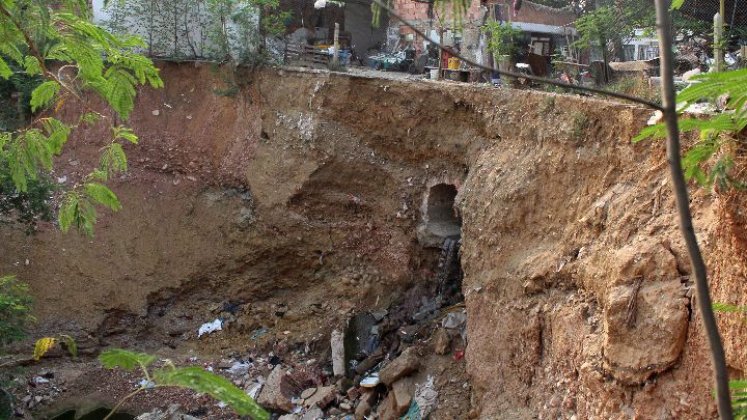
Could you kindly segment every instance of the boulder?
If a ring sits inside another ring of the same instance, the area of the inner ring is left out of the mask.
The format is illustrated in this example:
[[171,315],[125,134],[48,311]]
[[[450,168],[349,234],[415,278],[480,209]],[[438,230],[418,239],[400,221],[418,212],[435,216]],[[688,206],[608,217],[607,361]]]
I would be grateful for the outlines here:
[[688,301],[679,279],[662,281],[644,281],[637,293],[633,284],[610,288],[604,313],[604,333],[603,340],[604,368],[615,378],[629,385],[641,384],[652,376],[662,372],[674,365],[679,358],[687,338],[688,320]]
[[414,347],[411,347],[402,352],[402,354],[379,371],[379,377],[382,382],[387,385],[390,386],[399,379],[408,375],[418,370],[419,366],[419,356]]
[[332,386],[325,386],[317,389],[316,392],[304,401],[304,406],[308,408],[318,407],[323,409],[336,399],[337,393],[336,387]]

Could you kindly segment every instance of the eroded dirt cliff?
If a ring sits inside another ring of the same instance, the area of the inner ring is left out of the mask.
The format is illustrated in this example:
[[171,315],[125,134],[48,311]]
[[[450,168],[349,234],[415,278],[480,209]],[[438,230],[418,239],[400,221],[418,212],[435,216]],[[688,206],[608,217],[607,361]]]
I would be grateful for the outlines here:
[[[38,333],[63,331],[75,334],[85,346],[125,345],[155,351],[165,347],[207,355],[240,352],[257,344],[246,338],[263,327],[271,331],[262,340],[275,350],[304,348],[328,362],[329,333],[359,311],[380,309],[434,286],[434,273],[438,251],[420,246],[416,231],[428,209],[428,190],[438,184],[454,185],[462,226],[463,291],[468,316],[466,362],[469,381],[435,417],[439,418],[711,418],[716,414],[710,393],[710,366],[689,280],[689,267],[676,225],[662,144],[630,142],[649,116],[645,109],[570,96],[444,83],[401,81],[277,70],[238,74],[239,88],[235,96],[220,96],[225,78],[207,66],[162,65],[166,89],[142,92],[130,123],[142,138],[140,146],[127,148],[131,170],[111,185],[122,201],[123,211],[102,217],[94,238],[60,234],[52,225],[29,237],[14,229],[1,229],[0,272],[13,272],[30,284],[37,303]],[[693,201],[697,231],[712,268],[715,300],[743,305],[745,226],[741,196],[699,195]],[[93,129],[71,142],[55,175],[73,183],[94,165],[105,134]],[[746,329],[741,319],[721,316],[730,364],[740,376],[747,362],[739,346]],[[222,335],[195,340],[195,330],[226,302],[241,306]],[[449,357],[433,361],[442,371],[464,362]]]

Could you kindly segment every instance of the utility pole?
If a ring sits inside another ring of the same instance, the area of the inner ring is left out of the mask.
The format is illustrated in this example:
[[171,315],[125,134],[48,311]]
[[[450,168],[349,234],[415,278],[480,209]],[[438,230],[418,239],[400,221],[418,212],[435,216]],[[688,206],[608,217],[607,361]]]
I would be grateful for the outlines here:
[[[717,13],[714,16],[714,38],[713,42],[714,46],[714,62],[715,70],[719,72],[724,71],[724,59],[723,48],[724,44],[723,35],[723,14]],[[723,7],[724,0],[721,0],[721,6]]]
[[333,61],[333,65],[337,66],[339,63],[339,47],[340,49],[339,40],[339,23],[335,23],[334,26],[334,41],[333,45],[334,45]]

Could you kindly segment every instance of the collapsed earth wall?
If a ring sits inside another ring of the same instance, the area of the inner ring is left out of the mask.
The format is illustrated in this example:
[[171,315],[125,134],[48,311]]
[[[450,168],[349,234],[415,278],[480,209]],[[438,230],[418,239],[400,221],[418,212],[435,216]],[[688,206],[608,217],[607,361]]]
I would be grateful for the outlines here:
[[[344,319],[350,311],[384,306],[413,285],[429,278],[428,252],[417,243],[417,232],[430,186],[453,184],[462,228],[463,291],[468,312],[467,365],[473,388],[473,412],[484,418],[713,418],[710,364],[689,278],[690,269],[677,227],[661,142],[630,143],[650,115],[645,109],[574,96],[436,82],[394,80],[282,70],[229,74],[205,66],[162,64],[165,90],[141,92],[131,123],[142,143],[129,149],[130,171],[112,184],[124,207],[117,215],[103,215],[93,238],[61,234],[52,226],[41,226],[39,234],[27,237],[19,230],[3,228],[0,272],[16,274],[32,286],[40,330],[76,331],[102,343],[158,337],[168,344],[209,317],[209,303],[233,299],[252,303],[252,315],[236,320],[235,340],[215,344],[223,350],[262,324],[283,302],[285,316],[275,321],[279,330],[305,331],[311,338]],[[744,220],[740,197],[697,194],[693,200],[696,229],[713,272],[715,301],[744,304]],[[94,166],[106,133],[91,128],[74,139],[61,159],[56,176],[70,186]],[[739,376],[747,365],[738,343],[747,331],[739,318],[720,316],[731,369]]]

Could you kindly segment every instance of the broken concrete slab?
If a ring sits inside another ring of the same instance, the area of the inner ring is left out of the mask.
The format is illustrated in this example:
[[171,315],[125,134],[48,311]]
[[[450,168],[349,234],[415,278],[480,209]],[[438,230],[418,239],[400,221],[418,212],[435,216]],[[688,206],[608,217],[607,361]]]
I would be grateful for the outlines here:
[[393,406],[397,415],[398,416],[402,416],[408,409],[412,401],[415,391],[415,382],[413,377],[407,377],[399,380],[392,385],[392,390],[390,394],[393,396],[394,400]]
[[324,386],[326,387],[321,387],[316,390],[313,395],[304,401],[304,406],[308,408],[317,407],[321,408],[325,408],[336,399],[337,394],[337,390],[335,386]]
[[313,407],[307,411],[300,420],[320,420],[325,418],[324,412],[323,412],[321,408],[317,407]]
[[414,347],[410,347],[402,352],[402,354],[379,371],[379,379],[385,384],[389,386],[399,379],[408,375],[418,370],[420,362],[419,359],[420,357]]
[[315,394],[317,390],[317,388],[313,387],[315,388],[309,388],[305,390],[301,393],[300,398],[304,399],[305,400],[309,398]]
[[270,374],[257,399],[258,404],[268,409],[277,411],[290,412],[293,408],[293,404],[290,396],[284,394],[283,389],[285,388],[284,383],[287,382],[287,375],[285,370],[278,364]]

